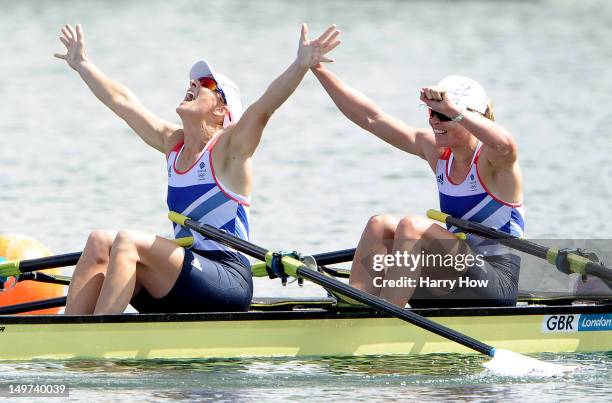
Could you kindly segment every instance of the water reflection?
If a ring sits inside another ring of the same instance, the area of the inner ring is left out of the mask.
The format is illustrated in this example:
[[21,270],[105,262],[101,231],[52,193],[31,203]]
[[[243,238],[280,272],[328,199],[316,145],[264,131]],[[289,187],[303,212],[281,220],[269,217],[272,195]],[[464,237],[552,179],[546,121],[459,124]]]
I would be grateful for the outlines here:
[[4,382],[18,381],[27,376],[29,381],[64,382],[70,386],[72,397],[127,399],[134,398],[213,401],[307,399],[326,400],[364,400],[383,398],[447,399],[468,400],[509,399],[517,395],[547,398],[561,394],[568,397],[579,396],[587,391],[600,390],[603,397],[609,391],[608,380],[612,373],[612,352],[592,354],[539,354],[536,358],[553,362],[582,365],[584,369],[560,378],[541,378],[533,377],[513,378],[496,376],[484,370],[481,364],[485,358],[478,355],[434,354],[419,356],[384,356],[289,359],[164,360],[80,361],[0,364]]

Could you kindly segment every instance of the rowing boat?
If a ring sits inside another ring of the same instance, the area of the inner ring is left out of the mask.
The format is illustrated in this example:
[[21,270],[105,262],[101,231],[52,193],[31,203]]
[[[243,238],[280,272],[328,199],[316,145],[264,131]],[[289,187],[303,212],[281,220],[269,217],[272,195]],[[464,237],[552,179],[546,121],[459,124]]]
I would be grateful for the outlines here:
[[[14,360],[119,359],[196,359],[258,357],[348,356],[444,353],[468,353],[472,351],[461,345],[367,308],[340,307],[333,298],[314,298],[290,301],[270,298],[254,300],[250,312],[214,313],[136,314],[97,316],[69,316],[57,315],[23,316],[8,315],[0,316],[0,341],[4,347],[0,353],[0,361]],[[566,303],[562,305],[523,304],[513,307],[477,308],[414,309],[416,313],[487,343],[522,353],[612,351],[612,302],[594,301],[587,303]]]
[[[3,308],[0,318],[0,342],[13,347],[0,353],[0,361],[47,359],[217,359],[252,357],[338,356],[477,352],[491,358],[482,365],[496,373],[507,375],[536,374],[540,376],[554,376],[572,371],[574,367],[544,362],[518,353],[612,351],[612,304],[606,296],[600,302],[559,305],[524,305],[500,307],[404,309],[334,278],[344,273],[324,267],[324,261],[331,264],[353,259],[354,249],[303,257],[296,252],[274,252],[211,226],[202,224],[176,212],[169,212],[169,219],[233,249],[259,260],[270,278],[280,278],[285,285],[287,277],[295,277],[300,283],[305,279],[326,288],[332,301],[311,300],[288,303],[273,301],[252,304],[249,312],[211,313],[181,313],[79,316],[11,316],[12,314],[66,303],[65,297]],[[520,239],[499,238],[542,258],[554,258],[559,271],[598,276],[611,286],[612,274],[607,267],[586,257],[578,250],[555,250]],[[0,275],[17,277],[41,270],[60,261],[65,265],[72,264],[78,253],[0,264]],[[65,279],[48,277],[45,281],[62,283]],[[256,264],[252,268],[254,276],[259,271]],[[445,220],[454,218],[440,213]]]

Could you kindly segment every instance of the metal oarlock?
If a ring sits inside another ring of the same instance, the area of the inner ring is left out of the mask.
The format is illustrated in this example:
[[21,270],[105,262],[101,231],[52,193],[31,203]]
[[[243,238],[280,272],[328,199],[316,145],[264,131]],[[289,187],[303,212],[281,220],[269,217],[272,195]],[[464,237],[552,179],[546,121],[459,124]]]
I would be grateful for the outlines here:
[[598,255],[594,252],[590,251],[580,248],[563,248],[558,251],[555,263],[556,268],[560,271],[567,274],[572,274],[571,266],[566,255],[573,254],[584,257],[592,262],[597,263],[602,263]]
[[270,279],[280,278],[283,286],[287,286],[287,285],[297,281],[298,286],[303,287],[304,282],[302,278],[295,278],[290,281],[288,281],[289,276],[284,272],[284,268],[282,264],[282,257],[291,257],[301,261],[309,268],[313,270],[317,270],[317,262],[313,256],[304,256],[297,251],[277,251],[272,254],[271,264],[265,268]]
[[[301,256],[300,261],[306,265],[309,269],[316,271],[318,271],[318,265],[316,259],[312,256],[306,255],[308,256]],[[302,277],[298,277],[297,279],[298,285],[299,287],[303,287],[304,283],[304,279]]]

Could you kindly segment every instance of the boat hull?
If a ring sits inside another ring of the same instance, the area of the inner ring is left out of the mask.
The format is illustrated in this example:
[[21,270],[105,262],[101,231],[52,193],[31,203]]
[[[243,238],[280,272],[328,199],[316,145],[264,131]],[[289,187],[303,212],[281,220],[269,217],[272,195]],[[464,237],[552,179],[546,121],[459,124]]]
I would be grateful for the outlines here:
[[[302,311],[182,314],[139,314],[96,316],[0,316],[0,360],[131,359],[195,359],[257,357],[343,356],[405,354],[452,353],[472,353],[467,348],[394,318],[385,317],[374,312],[338,312],[315,309]],[[550,352],[579,352],[612,351],[612,324],[612,306],[608,305],[582,306],[446,309],[427,309],[414,311],[444,325],[496,347],[523,353]]]

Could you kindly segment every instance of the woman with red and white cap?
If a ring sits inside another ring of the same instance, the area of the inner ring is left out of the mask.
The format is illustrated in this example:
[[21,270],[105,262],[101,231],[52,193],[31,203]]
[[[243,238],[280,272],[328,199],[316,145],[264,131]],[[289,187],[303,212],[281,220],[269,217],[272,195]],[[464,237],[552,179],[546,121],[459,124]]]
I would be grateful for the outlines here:
[[[492,104],[479,83],[464,76],[449,76],[436,85],[420,89],[420,101],[428,107],[429,128],[418,128],[408,125],[386,113],[364,95],[347,85],[321,64],[311,69],[341,112],[358,125],[396,148],[424,159],[437,179],[441,212],[496,228],[516,236],[524,236],[524,208],[517,146],[511,134],[495,121]],[[409,216],[397,219],[389,215],[376,215],[370,218],[363,232],[353,261],[350,284],[402,306],[409,302],[411,306],[514,305],[517,299],[520,258],[497,244],[469,235],[466,242],[457,239],[457,227],[444,228],[423,217]]]
[[[272,83],[261,97],[243,112],[239,92],[236,85],[226,77],[215,72],[205,60],[197,61],[191,69],[189,85],[184,98],[176,110],[182,122],[178,125],[160,119],[142,105],[132,92],[100,71],[86,55],[84,35],[81,27],[64,26],[60,39],[67,49],[66,54],[55,54],[78,73],[96,97],[127,123],[148,145],[166,156],[168,167],[168,207],[195,220],[224,230],[244,239],[248,239],[250,195],[252,184],[251,159],[258,145],[265,126],[273,113],[294,91],[310,67],[322,62],[332,62],[325,56],[340,43],[336,26],[330,26],[318,39],[307,40],[307,26],[303,24],[296,60]],[[248,260],[242,255],[175,224],[174,232],[176,237],[192,235],[195,241],[191,247],[184,248],[169,240],[155,235],[130,231],[94,231],[89,237],[70,284],[65,313],[70,314],[121,314],[130,302],[139,312],[183,312],[248,310],[252,295],[252,278]]]

